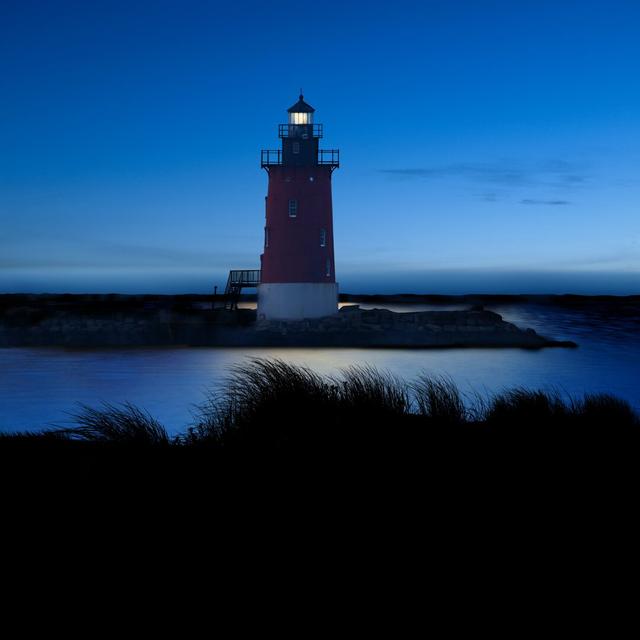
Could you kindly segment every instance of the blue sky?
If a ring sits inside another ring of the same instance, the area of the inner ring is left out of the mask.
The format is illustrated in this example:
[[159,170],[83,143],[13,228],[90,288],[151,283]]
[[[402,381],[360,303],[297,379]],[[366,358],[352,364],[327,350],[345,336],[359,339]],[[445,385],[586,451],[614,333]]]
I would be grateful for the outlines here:
[[467,291],[640,293],[640,4],[634,1],[474,1],[274,3],[164,2],[39,2],[4,0],[0,5],[0,291],[207,291],[224,282],[229,268],[257,268],[261,245],[267,176],[259,167],[259,149],[277,147],[277,128],[301,88],[325,128],[324,146],[341,149],[341,167],[334,175],[334,209],[337,275],[342,290],[460,293]]

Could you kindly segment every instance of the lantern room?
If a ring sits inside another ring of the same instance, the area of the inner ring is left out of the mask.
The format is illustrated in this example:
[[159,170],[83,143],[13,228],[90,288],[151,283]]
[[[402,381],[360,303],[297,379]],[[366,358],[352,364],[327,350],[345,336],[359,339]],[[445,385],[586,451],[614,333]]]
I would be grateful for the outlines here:
[[301,93],[298,102],[296,103],[288,109],[289,119],[288,125],[308,125],[313,124],[313,114],[315,109],[305,102]]

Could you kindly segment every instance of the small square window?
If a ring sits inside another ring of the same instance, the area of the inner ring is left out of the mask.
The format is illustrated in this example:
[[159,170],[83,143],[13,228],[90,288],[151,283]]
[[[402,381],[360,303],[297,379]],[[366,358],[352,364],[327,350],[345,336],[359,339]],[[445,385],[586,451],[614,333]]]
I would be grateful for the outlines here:
[[294,142],[292,146],[293,155],[294,154],[299,154],[300,150],[300,143],[298,142]]
[[296,217],[297,215],[298,205],[297,200],[293,199],[291,199],[288,203],[288,209],[289,217]]

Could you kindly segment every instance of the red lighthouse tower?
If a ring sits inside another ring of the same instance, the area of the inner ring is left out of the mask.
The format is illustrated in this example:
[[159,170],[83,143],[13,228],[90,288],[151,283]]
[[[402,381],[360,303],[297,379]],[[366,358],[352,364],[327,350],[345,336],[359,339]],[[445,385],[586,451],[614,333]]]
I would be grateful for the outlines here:
[[288,123],[279,125],[279,136],[282,141],[280,150],[262,150],[261,166],[267,170],[269,179],[266,200],[266,218],[264,242],[264,252],[261,257],[261,283],[258,289],[258,315],[267,319],[297,319],[319,317],[336,313],[338,288],[335,278],[333,237],[331,179],[333,171],[339,166],[339,150],[319,150],[319,140],[323,134],[322,125],[313,123],[314,110],[300,95],[298,102],[288,109]]

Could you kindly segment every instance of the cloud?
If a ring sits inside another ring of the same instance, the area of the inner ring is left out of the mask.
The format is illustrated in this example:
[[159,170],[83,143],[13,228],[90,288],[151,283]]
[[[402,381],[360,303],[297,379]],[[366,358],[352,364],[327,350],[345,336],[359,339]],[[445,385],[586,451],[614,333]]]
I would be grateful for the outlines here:
[[0,253],[0,271],[24,268],[43,268],[70,269],[89,268],[96,269],[105,268],[128,269],[172,269],[227,268],[240,262],[250,266],[257,262],[257,255],[251,251],[251,245],[248,241],[244,251],[234,251],[217,243],[213,244],[209,250],[198,248],[159,246],[136,244],[101,243],[93,241],[85,243],[65,244],[59,243],[46,251],[39,245],[22,245],[9,252]]
[[503,160],[495,163],[455,163],[443,166],[420,168],[412,167],[379,169],[379,172],[384,173],[392,177],[408,179],[454,179],[510,187],[540,187],[571,188],[581,185],[587,181],[588,176],[579,172],[579,167],[563,160],[548,160],[528,165],[514,160]]
[[567,205],[571,204],[570,201],[564,200],[549,200],[527,199],[520,200],[520,204],[533,205]]
[[509,186],[527,184],[529,177],[525,171],[504,166],[496,166],[476,164],[453,164],[445,167],[427,168],[407,168],[383,169],[379,171],[396,177],[413,178],[461,178],[469,180]]

